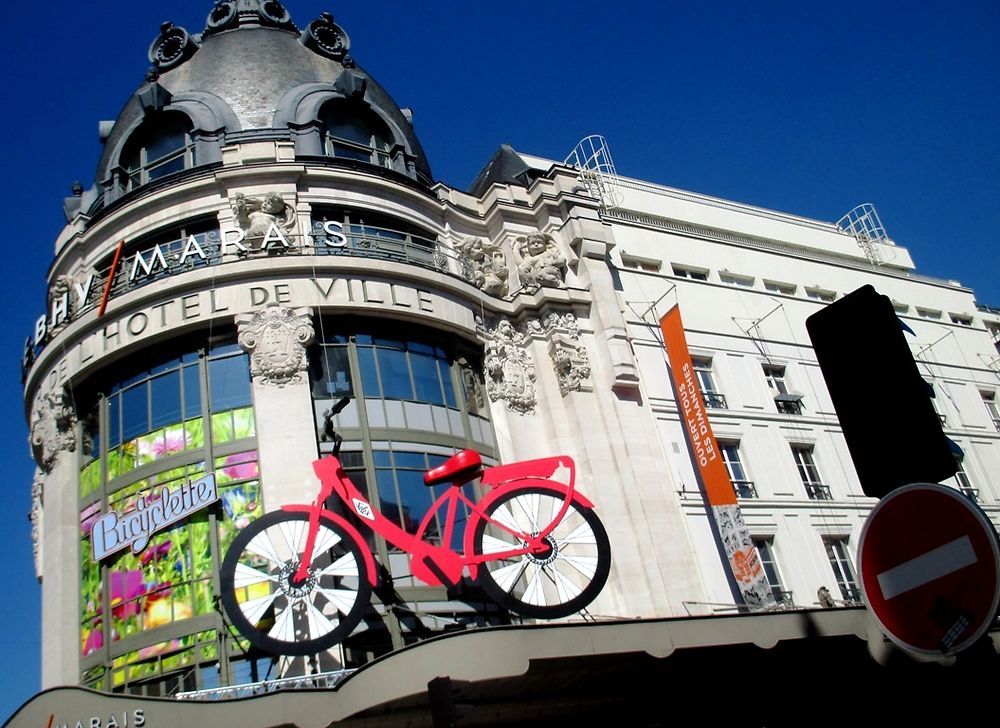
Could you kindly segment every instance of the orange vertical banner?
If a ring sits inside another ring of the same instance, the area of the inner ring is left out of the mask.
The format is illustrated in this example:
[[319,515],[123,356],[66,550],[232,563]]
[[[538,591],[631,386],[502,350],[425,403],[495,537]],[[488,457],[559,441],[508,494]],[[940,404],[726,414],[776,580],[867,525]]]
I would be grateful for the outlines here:
[[728,471],[723,461],[707,415],[704,399],[694,371],[678,306],[674,306],[659,321],[669,362],[683,428],[688,441],[704,495],[716,525],[727,565],[734,578],[745,603],[752,608],[766,608],[774,605],[774,598],[743,517]]
[[680,411],[686,432],[709,504],[714,506],[737,504],[737,499],[728,472],[722,459],[707,414],[703,396],[696,378],[683,327],[678,306],[674,306],[660,321],[660,325],[671,368]]

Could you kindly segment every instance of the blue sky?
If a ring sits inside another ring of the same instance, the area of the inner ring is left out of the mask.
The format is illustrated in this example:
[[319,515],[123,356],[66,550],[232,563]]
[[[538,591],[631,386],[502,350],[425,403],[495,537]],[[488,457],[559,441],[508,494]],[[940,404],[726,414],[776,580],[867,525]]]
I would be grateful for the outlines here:
[[[437,178],[464,190],[500,144],[560,160],[588,133],[606,135],[620,174],[832,222],[859,203],[874,202],[890,236],[910,250],[921,273],[960,281],[976,290],[978,301],[1000,307],[1000,135],[1000,5],[994,3],[839,2],[701,3],[626,2],[617,7],[591,2],[417,3],[394,0],[376,3],[287,0],[286,5],[300,27],[328,9],[352,38],[352,54],[397,100],[415,111],[415,125]],[[28,519],[31,473],[18,373],[21,345],[44,306],[45,276],[63,219],[60,204],[75,179],[90,185],[99,153],[97,121],[114,118],[147,69],[147,48],[164,19],[200,33],[212,1],[174,0],[168,3],[103,0],[99,2],[20,5],[17,32],[8,32],[0,56],[8,103],[3,132],[6,264],[0,268],[10,324],[0,346],[7,376],[0,379],[4,412],[0,457],[8,469],[8,490],[0,517],[7,549],[7,610],[0,721],[38,689],[39,591],[32,570]]]

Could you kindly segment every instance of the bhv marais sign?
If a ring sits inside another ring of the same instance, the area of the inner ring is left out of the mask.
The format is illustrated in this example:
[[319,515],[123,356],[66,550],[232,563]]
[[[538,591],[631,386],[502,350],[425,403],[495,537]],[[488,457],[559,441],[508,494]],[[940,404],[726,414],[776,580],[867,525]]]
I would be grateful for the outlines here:
[[94,523],[91,533],[91,541],[94,560],[98,561],[129,546],[136,555],[145,548],[152,535],[219,500],[214,473],[210,473],[196,481],[189,481],[173,491],[165,487],[150,496],[140,496],[134,509],[126,513],[111,511],[103,515]]
[[[272,222],[256,248],[251,249],[244,245],[246,232],[238,228],[222,228],[209,234],[217,236],[215,241],[206,240],[205,234],[193,234],[169,243],[161,243],[127,256],[119,267],[112,266],[105,283],[107,295],[116,276],[124,276],[127,290],[141,285],[145,280],[190,270],[192,266],[220,264],[228,252],[239,256],[275,252],[287,252],[299,247],[290,240],[291,235],[282,231]],[[38,318],[35,324],[33,338],[29,338],[28,346],[35,350],[45,345],[48,333],[70,320],[87,307],[96,290],[95,285],[96,274],[92,273],[83,281],[75,281],[61,293],[52,297],[50,310]],[[349,244],[341,222],[331,220],[316,224],[315,231],[309,235],[314,241],[311,247],[344,248]]]

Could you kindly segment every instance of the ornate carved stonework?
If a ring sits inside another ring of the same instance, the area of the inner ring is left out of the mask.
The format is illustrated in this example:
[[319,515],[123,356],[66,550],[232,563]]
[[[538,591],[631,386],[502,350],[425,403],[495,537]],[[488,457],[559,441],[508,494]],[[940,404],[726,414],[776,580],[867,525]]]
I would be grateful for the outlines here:
[[309,24],[304,35],[305,45],[320,54],[337,61],[343,61],[347,55],[350,47],[350,40],[342,28],[334,22],[333,16],[329,12],[324,12]]
[[548,338],[548,347],[562,396],[572,391],[590,391],[592,387],[590,382],[591,368],[587,351],[580,341],[579,326],[575,314],[568,312],[548,312],[538,321],[531,322],[537,327],[537,332]]
[[273,303],[251,314],[241,314],[236,317],[239,344],[250,354],[252,377],[259,378],[265,383],[274,384],[280,387],[292,382],[300,381],[302,372],[307,369],[306,348],[313,341],[314,333],[309,308],[292,309]]
[[294,207],[285,202],[278,192],[271,191],[261,195],[246,196],[242,193],[235,193],[230,204],[236,225],[244,232],[243,245],[251,252],[264,252],[274,249],[283,249],[291,247],[296,224],[296,219]]
[[501,320],[492,331],[487,332],[489,339],[486,343],[484,365],[487,393],[492,401],[504,400],[510,410],[524,414],[533,411],[536,401],[534,381],[535,377],[534,366],[526,348],[528,337],[524,334],[517,332],[509,321]]
[[159,35],[153,40],[148,50],[148,59],[154,64],[156,71],[166,71],[180,64],[192,56],[199,48],[198,44],[185,29],[170,22],[165,22],[161,25]]
[[567,262],[552,236],[544,233],[535,233],[516,238],[514,246],[518,259],[517,268],[522,289],[530,293],[541,287],[549,287],[560,288],[564,286],[564,278]]
[[51,325],[48,331],[48,336],[55,336],[69,323],[73,315],[73,292],[75,280],[71,276],[63,274],[55,278],[49,290],[48,297],[48,311],[54,311],[54,304],[58,305],[62,304],[65,309],[62,316],[58,320],[52,319],[54,325]]
[[76,419],[69,397],[64,389],[60,388],[38,395],[33,410],[29,440],[33,458],[43,472],[50,472],[60,451],[75,451],[75,435],[74,431]]
[[549,343],[549,351],[557,377],[561,393],[564,397],[569,392],[584,389],[584,383],[590,379],[591,369],[588,356],[584,348],[572,339],[561,334],[556,334]]
[[32,484],[31,494],[32,506],[29,516],[32,528],[31,532],[34,562],[36,577],[42,577],[42,540],[41,536],[43,511],[43,483],[41,470],[36,468]]
[[488,295],[504,297],[508,292],[509,267],[502,249],[498,244],[475,237],[469,236],[455,246],[456,250],[463,259],[463,276]]

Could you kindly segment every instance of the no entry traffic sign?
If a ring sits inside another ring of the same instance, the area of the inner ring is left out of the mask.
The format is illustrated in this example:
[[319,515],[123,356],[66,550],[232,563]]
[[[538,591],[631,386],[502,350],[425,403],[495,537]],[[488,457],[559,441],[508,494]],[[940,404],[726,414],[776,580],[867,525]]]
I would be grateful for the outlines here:
[[996,533],[991,523],[979,508],[955,490],[936,484],[917,483],[899,488],[880,500],[867,519],[861,533],[859,551],[862,592],[866,603],[885,633],[900,646],[920,653],[938,655],[956,653],[972,644],[985,632],[995,617],[1000,599],[1000,550]]

